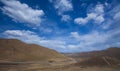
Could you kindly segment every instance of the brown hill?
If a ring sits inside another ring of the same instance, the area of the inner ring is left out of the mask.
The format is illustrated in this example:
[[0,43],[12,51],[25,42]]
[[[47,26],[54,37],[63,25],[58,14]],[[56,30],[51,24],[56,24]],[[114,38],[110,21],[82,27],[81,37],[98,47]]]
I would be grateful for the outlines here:
[[105,50],[98,51],[86,52],[78,53],[68,54],[64,54],[75,59],[79,62],[74,65],[88,66],[120,66],[120,48],[112,47],[110,48],[109,48]]
[[48,61],[58,59],[65,59],[67,58],[63,55],[59,53],[54,50],[46,48],[45,47],[33,44],[28,44],[16,39],[0,39],[0,60],[1,62],[6,61],[18,61],[16,62],[21,61]]

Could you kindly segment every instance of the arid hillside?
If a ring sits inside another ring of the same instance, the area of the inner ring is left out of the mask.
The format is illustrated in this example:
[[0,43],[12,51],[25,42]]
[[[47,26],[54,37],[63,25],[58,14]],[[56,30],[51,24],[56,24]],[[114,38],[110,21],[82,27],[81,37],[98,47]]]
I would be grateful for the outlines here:
[[28,44],[16,39],[0,39],[0,61],[20,61],[18,62],[25,61],[51,61],[57,59],[65,59],[67,58],[63,55],[59,53],[54,50],[46,48],[45,47],[33,44]]
[[40,71],[38,70],[42,71],[46,71],[44,70],[49,69],[48,71],[54,69],[52,68],[57,69],[55,68],[60,69],[62,69],[60,68],[65,66],[76,62],[74,59],[67,57],[62,54],[61,54],[54,50],[46,48],[45,47],[33,44],[28,44],[16,39],[0,39],[0,71]]

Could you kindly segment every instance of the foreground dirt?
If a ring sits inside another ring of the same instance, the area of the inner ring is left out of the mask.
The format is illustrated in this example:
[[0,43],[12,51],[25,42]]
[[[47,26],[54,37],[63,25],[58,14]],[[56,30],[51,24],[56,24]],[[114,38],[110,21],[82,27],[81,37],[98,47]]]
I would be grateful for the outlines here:
[[109,66],[102,67],[98,66],[84,67],[79,65],[71,64],[66,65],[68,64],[64,65],[52,65],[44,66],[38,63],[33,63],[31,64],[0,64],[0,71],[120,71],[120,67],[107,67]]

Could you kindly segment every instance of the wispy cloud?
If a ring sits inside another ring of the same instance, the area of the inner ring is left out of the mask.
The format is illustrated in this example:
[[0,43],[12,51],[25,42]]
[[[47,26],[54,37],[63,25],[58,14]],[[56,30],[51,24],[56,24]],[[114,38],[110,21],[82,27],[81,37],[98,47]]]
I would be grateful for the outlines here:
[[29,23],[27,24],[36,26],[40,25],[40,24],[42,21],[42,17],[44,14],[43,10],[41,10],[33,9],[26,4],[24,3],[19,2],[21,1],[15,0],[1,0],[1,1],[4,5],[1,9],[3,12],[5,14],[12,18],[14,21],[24,23]]

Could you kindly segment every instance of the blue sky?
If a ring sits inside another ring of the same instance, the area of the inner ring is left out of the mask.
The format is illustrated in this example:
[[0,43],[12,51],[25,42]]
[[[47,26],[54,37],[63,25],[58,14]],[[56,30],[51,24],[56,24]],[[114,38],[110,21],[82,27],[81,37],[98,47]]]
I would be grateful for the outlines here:
[[60,52],[80,52],[96,50],[100,50],[105,49],[109,47],[120,47],[120,0],[0,0],[0,38],[13,38],[18,39],[27,43],[32,43],[44,46],[48,48],[54,49]]

